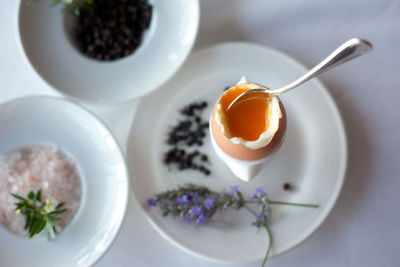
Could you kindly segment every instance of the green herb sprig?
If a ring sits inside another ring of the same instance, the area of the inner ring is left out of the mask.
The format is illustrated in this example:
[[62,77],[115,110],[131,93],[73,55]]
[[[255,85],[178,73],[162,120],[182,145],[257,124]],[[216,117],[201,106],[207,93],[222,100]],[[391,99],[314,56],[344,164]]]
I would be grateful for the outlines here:
[[63,202],[55,205],[48,199],[44,202],[41,201],[41,189],[36,194],[31,190],[26,198],[22,197],[18,195],[10,193],[10,194],[21,202],[15,203],[16,207],[15,210],[17,214],[22,214],[26,216],[26,222],[24,228],[25,230],[29,229],[29,238],[31,238],[37,234],[41,233],[44,230],[48,239],[53,241],[56,237],[57,231],[56,232],[55,222],[60,220],[60,214],[64,213],[67,209],[62,207],[66,204]]
[[203,224],[212,217],[215,213],[229,209],[234,209],[238,210],[244,208],[250,212],[254,217],[255,221],[251,224],[258,229],[264,228],[268,236],[268,245],[266,253],[261,265],[264,266],[268,258],[272,242],[272,235],[267,223],[270,212],[270,205],[283,205],[312,208],[318,208],[318,205],[311,204],[284,202],[271,200],[262,187],[256,188],[254,195],[249,198],[245,198],[238,188],[238,186],[233,186],[227,191],[217,192],[213,191],[206,187],[189,184],[177,189],[164,192],[157,194],[152,198],[148,199],[147,204],[150,207],[158,206],[163,217],[170,215],[174,217],[180,217],[184,222],[189,223],[193,222],[197,224]]
[[[51,6],[56,6],[60,4],[64,4],[66,8],[71,8],[75,15],[78,16],[80,15],[82,11],[86,11],[90,12],[93,10],[94,0],[52,0]],[[30,2],[38,2],[42,0],[40,0],[30,0]]]

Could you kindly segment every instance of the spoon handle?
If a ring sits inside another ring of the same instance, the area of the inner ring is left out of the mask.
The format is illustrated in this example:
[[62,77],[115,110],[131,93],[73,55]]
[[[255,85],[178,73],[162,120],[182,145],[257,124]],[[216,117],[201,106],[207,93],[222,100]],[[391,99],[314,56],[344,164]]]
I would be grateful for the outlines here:
[[268,91],[271,94],[279,94],[283,93],[300,85],[312,78],[330,69],[347,61],[362,55],[372,50],[372,45],[367,41],[356,38],[352,38],[340,46],[335,50],[327,57],[314,67],[308,72],[296,80],[281,88],[275,89]]

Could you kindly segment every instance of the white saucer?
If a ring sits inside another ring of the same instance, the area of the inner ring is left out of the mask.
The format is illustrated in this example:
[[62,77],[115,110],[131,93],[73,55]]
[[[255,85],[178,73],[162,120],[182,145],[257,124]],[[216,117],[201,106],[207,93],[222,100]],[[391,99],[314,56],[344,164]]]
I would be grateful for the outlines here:
[[[174,78],[157,91],[143,99],[139,105],[133,122],[128,145],[128,163],[130,170],[133,191],[153,226],[169,241],[185,251],[204,258],[226,262],[245,262],[262,259],[268,246],[266,234],[262,231],[257,234],[255,227],[250,225],[255,219],[246,211],[234,212],[215,216],[208,224],[199,226],[182,224],[179,219],[163,218],[157,209],[146,207],[146,200],[156,193],[182,185],[189,182],[206,185],[217,191],[237,184],[246,196],[251,196],[255,187],[263,186],[272,199],[287,201],[319,204],[320,208],[314,209],[274,206],[269,224],[274,237],[271,256],[285,252],[302,242],[318,228],[331,210],[338,196],[343,183],[347,160],[347,150],[345,133],[342,121],[337,108],[325,87],[316,79],[280,97],[287,111],[288,125],[286,138],[281,148],[255,179],[249,183],[243,182],[234,176],[226,166],[217,157],[211,147],[208,135],[204,144],[199,150],[208,154],[211,162],[212,175],[208,178],[195,171],[170,171],[162,164],[163,152],[168,148],[165,144],[167,128],[176,123],[179,115],[178,111],[186,104],[196,101],[206,100],[210,105],[204,113],[204,119],[208,120],[211,111],[211,107],[225,88],[235,83],[244,75],[252,82],[263,84],[271,88],[276,88],[289,82],[306,72],[306,68],[291,58],[277,51],[261,46],[244,43],[224,43],[198,52],[192,55]],[[295,191],[283,191],[283,185],[286,181],[295,186]]]

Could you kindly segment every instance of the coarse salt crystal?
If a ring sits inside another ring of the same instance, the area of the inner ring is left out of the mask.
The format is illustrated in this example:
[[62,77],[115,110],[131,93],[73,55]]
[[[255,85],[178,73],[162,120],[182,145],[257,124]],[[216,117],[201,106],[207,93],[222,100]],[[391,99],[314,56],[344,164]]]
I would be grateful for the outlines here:
[[25,224],[25,216],[15,214],[15,198],[9,194],[11,192],[26,197],[30,191],[37,192],[40,188],[42,191],[42,200],[49,198],[53,198],[55,202],[65,202],[65,207],[67,211],[61,215],[61,220],[56,222],[56,226],[58,230],[64,228],[73,217],[80,205],[81,191],[81,184],[77,169],[74,163],[63,153],[55,146],[38,146],[40,147],[23,148],[10,152],[5,155],[0,157],[0,222],[6,227],[13,232],[20,235],[26,235],[26,231],[23,228]]

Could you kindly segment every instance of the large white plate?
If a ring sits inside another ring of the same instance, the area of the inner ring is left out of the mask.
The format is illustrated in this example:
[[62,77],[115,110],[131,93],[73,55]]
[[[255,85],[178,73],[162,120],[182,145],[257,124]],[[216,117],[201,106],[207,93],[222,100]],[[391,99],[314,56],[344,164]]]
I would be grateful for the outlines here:
[[[174,78],[159,90],[144,98],[139,105],[132,126],[128,147],[128,162],[134,194],[145,211],[151,224],[168,240],[182,249],[195,255],[214,260],[230,262],[244,262],[261,259],[265,253],[268,242],[264,232],[256,233],[256,229],[250,225],[254,218],[245,211],[235,212],[215,217],[207,224],[200,226],[182,224],[178,219],[163,218],[158,210],[146,208],[146,200],[154,194],[190,182],[206,185],[217,190],[237,184],[245,194],[251,196],[255,187],[263,186],[273,199],[285,201],[315,203],[321,206],[316,209],[274,206],[269,223],[273,236],[272,255],[280,254],[299,244],[314,232],[327,216],[338,197],[344,178],[347,159],[347,151],[345,133],[339,112],[327,90],[318,80],[314,80],[280,97],[287,110],[288,125],[286,138],[283,145],[276,155],[264,167],[260,174],[251,183],[245,183],[234,177],[227,167],[220,161],[212,150],[208,136],[204,147],[199,149],[206,152],[210,155],[212,174],[210,178],[193,171],[170,171],[162,163],[163,153],[168,147],[164,144],[168,127],[174,125],[178,117],[178,111],[183,106],[194,101],[205,100],[211,104],[203,115],[206,120],[210,115],[211,107],[222,92],[224,88],[237,82],[241,75],[246,75],[249,81],[266,85],[271,88],[276,88],[289,82],[306,72],[306,68],[291,58],[277,51],[261,46],[244,43],[225,43],[197,52],[190,57],[181,70]],[[281,187],[287,181],[295,186],[295,191],[286,191]]]

